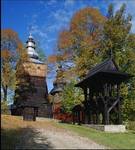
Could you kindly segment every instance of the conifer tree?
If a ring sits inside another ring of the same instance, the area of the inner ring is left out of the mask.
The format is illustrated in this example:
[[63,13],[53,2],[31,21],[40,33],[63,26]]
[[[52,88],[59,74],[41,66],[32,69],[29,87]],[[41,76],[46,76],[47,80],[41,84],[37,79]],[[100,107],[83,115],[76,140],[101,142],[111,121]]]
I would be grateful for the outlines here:
[[[106,21],[104,25],[103,32],[103,37],[101,41],[101,51],[104,51],[102,59],[108,58],[108,56],[112,55],[119,67],[121,71],[129,73],[133,75],[135,75],[135,34],[131,33],[131,28],[132,26],[131,21],[132,17],[130,14],[126,15],[126,5],[124,4],[120,7],[121,8],[115,12],[117,13],[114,13],[113,9],[114,9],[112,4],[111,4],[108,9],[108,13],[107,15],[108,19]],[[128,85],[126,84],[122,84],[121,92],[123,97],[124,97],[123,112],[123,117],[126,119],[135,119],[135,77],[133,77],[130,81]]]

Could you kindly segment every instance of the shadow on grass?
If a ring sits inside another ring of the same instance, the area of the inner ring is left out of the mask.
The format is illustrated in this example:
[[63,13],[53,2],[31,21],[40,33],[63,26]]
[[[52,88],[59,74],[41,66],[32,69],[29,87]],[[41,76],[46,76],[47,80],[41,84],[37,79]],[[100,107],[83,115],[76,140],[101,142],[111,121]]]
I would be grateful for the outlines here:
[[18,150],[23,149],[53,149],[53,148],[51,144],[47,139],[47,138],[41,136],[38,132],[31,128],[20,128],[18,129],[1,129],[1,149],[3,150],[20,149]]

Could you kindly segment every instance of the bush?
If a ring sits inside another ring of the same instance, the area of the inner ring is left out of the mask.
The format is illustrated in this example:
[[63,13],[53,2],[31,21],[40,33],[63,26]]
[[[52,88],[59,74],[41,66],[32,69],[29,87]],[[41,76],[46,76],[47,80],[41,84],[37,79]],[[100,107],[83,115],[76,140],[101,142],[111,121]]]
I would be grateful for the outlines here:
[[7,104],[7,102],[3,101],[1,103],[1,114],[10,114],[10,110]]
[[127,125],[127,129],[130,130],[134,130],[135,132],[135,121],[128,121]]

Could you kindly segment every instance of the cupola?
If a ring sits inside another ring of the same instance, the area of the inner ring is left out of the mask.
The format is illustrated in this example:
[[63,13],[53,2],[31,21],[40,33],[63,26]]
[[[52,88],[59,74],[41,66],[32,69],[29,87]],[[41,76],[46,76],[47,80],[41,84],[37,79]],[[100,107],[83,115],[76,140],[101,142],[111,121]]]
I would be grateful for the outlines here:
[[27,41],[26,42],[26,47],[28,55],[30,58],[38,59],[38,55],[35,51],[36,45],[34,40],[31,34],[30,34]]

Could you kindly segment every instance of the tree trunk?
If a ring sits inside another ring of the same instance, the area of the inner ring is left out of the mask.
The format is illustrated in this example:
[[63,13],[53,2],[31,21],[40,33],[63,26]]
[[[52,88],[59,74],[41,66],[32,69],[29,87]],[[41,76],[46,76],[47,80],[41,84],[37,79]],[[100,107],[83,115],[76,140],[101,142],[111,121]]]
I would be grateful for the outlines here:
[[8,86],[6,85],[7,86],[2,85],[4,95],[4,99],[2,100],[7,101],[7,92]]

